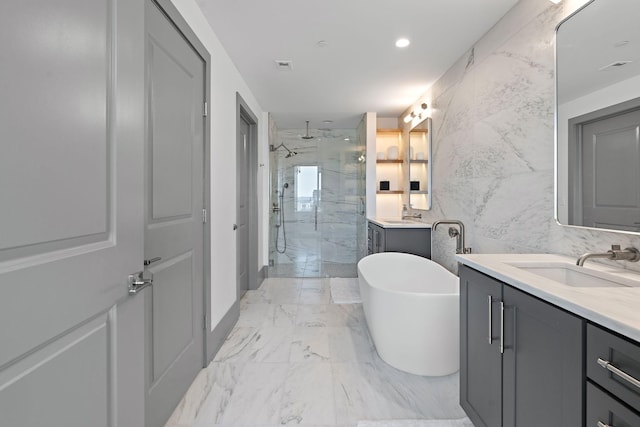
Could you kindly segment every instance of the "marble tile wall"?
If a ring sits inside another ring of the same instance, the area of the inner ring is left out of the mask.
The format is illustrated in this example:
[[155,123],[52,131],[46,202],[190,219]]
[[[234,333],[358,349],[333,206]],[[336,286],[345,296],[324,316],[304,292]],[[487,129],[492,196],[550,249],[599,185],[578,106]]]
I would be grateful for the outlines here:
[[[467,244],[476,252],[488,253],[495,252],[551,252],[576,256],[588,251],[608,249],[614,242],[623,245],[640,245],[638,237],[616,233],[575,229],[557,225],[554,216],[554,51],[555,26],[571,11],[544,0],[522,0],[467,52],[456,63],[421,99],[430,99],[433,112],[433,209],[422,213],[426,222],[444,218],[460,219],[466,224]],[[433,258],[455,272],[455,241],[447,237],[447,226],[433,233]]]

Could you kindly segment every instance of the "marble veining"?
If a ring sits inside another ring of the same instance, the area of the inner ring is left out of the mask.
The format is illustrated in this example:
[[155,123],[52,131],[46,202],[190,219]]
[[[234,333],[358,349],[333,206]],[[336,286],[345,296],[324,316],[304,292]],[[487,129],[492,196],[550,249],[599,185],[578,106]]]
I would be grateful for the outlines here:
[[[475,253],[556,253],[577,256],[583,253],[608,249],[611,245],[638,246],[637,237],[626,234],[559,226],[554,220],[554,42],[556,25],[572,10],[572,6],[534,0],[521,0],[441,77],[423,97],[431,100],[433,127],[433,177],[432,184],[433,210],[423,212],[422,222],[431,223],[436,219],[449,218],[462,220],[466,226],[466,241]],[[432,233],[432,258],[452,271],[457,271],[454,241],[449,238],[445,227]],[[640,270],[640,263],[618,263],[629,269]]]
[[[458,374],[435,378],[416,376],[399,371],[384,363],[377,355],[367,328],[361,304],[334,304],[324,297],[329,291],[330,279],[289,279],[269,278],[258,290],[248,291],[242,299],[240,319],[210,365],[202,371],[165,427],[275,426],[282,425],[341,427],[354,426],[361,420],[384,420],[459,419],[465,416],[458,403]],[[277,302],[290,299],[291,294],[298,294],[297,303]],[[308,300],[302,297],[305,290],[315,296]]]

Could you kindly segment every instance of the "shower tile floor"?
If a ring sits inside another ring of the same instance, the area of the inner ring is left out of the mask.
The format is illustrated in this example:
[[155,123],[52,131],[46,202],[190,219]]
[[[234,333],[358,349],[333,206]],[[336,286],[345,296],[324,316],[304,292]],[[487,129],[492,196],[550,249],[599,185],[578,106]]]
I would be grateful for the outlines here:
[[408,374],[392,368],[380,359],[376,353],[367,329],[361,304],[332,304],[328,279],[270,278],[265,280],[260,289],[247,292],[242,299],[240,318],[211,364],[200,373],[165,427],[262,426],[294,425],[311,426],[356,426],[359,420],[408,419],[457,419],[466,416],[459,405],[458,374],[442,377],[425,377]]

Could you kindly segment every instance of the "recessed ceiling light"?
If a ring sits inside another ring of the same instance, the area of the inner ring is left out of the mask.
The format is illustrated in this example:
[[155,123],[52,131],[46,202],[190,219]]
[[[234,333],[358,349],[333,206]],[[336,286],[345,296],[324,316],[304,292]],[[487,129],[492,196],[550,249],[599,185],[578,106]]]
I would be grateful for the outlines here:
[[331,120],[324,120],[323,123],[326,124],[330,124],[334,122]]
[[321,40],[317,42],[317,46],[321,48],[326,47],[328,44],[329,43],[325,40]]
[[561,2],[563,0],[548,0],[551,2],[555,4],[557,4]]
[[275,64],[277,69],[281,71],[291,71],[292,69],[292,61],[290,60],[275,60]]
[[395,42],[395,46],[399,48],[403,48],[408,46],[410,45],[410,41],[406,38],[400,38]]

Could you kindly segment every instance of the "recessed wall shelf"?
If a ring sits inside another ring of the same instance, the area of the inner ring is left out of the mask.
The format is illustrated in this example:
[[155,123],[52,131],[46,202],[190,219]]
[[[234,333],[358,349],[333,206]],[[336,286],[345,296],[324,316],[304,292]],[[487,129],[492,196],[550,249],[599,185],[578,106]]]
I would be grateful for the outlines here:
[[387,164],[399,164],[403,163],[403,160],[401,159],[395,159],[391,160],[376,160],[376,163]]
[[381,191],[379,190],[375,193],[378,194],[404,194],[404,191],[400,190],[387,190]]
[[428,191],[424,190],[423,191],[417,190],[413,190],[415,191],[410,191],[411,194],[428,194]]
[[428,160],[410,160],[410,163],[421,164],[427,164],[428,162]]

